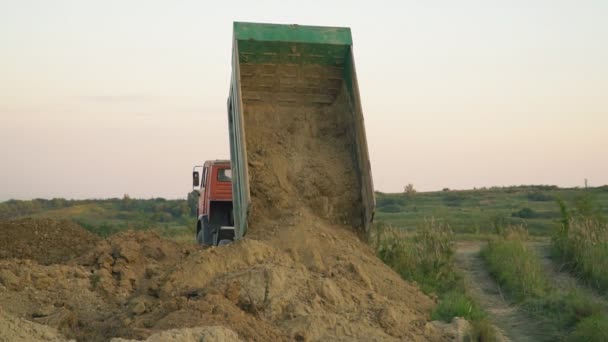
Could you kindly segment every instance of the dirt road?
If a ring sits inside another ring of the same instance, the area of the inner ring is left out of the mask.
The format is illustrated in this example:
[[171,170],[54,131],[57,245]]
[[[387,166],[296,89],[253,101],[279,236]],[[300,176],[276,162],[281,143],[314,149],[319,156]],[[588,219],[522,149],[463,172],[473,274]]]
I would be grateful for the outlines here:
[[497,329],[500,336],[506,341],[519,341],[524,342],[539,341],[543,341],[543,337],[542,328],[530,319],[528,315],[524,312],[516,305],[509,303],[503,296],[501,289],[491,276],[487,271],[479,253],[485,242],[476,241],[458,242],[456,252],[456,261],[463,274],[469,294],[473,297],[488,314],[490,319]]
[[585,284],[567,271],[563,265],[551,258],[551,243],[549,239],[544,239],[542,240],[528,243],[534,249],[539,256],[545,273],[550,277],[552,285],[561,291],[565,292],[574,291],[578,292],[591,299],[602,306],[604,312],[608,314],[608,300],[598,292]]

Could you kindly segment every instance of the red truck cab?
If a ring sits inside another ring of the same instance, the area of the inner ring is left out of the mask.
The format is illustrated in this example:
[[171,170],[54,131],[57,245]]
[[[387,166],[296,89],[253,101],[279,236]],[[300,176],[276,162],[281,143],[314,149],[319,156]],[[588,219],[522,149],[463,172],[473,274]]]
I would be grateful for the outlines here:
[[198,192],[199,196],[197,207],[197,214],[196,237],[199,243],[205,245],[218,245],[225,244],[234,240],[234,227],[232,199],[232,182],[231,165],[229,160],[213,160],[205,162],[203,166],[195,166],[193,169],[193,185]]

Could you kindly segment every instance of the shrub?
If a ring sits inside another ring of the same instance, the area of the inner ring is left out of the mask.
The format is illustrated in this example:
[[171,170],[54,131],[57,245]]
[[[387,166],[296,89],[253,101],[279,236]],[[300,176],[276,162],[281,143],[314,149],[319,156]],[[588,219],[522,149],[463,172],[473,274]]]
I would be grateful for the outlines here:
[[443,196],[443,200],[446,205],[449,206],[460,206],[468,197],[467,195],[454,191],[449,191]]
[[553,196],[547,194],[540,191],[532,191],[534,192],[529,192],[527,195],[528,200],[533,201],[551,201],[553,200]]
[[517,217],[527,219],[534,218],[538,217],[538,215],[533,209],[526,207],[518,211],[513,213],[512,214],[513,217]]

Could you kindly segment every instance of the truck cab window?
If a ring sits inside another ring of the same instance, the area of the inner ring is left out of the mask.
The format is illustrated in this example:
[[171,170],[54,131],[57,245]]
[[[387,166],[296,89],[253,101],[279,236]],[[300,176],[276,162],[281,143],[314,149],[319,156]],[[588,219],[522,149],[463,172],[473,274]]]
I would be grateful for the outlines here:
[[219,169],[218,172],[217,180],[219,181],[226,182],[230,182],[231,180],[231,169]]

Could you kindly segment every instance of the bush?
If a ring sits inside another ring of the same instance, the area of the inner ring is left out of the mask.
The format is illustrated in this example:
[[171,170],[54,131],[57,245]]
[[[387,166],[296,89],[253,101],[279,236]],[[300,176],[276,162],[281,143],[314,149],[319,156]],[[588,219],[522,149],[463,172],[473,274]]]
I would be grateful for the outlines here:
[[529,192],[527,195],[528,200],[533,201],[551,201],[554,199],[553,196],[547,194],[540,191],[532,191],[534,192]]
[[468,196],[462,193],[460,193],[456,191],[448,191],[450,192],[446,192],[443,198],[444,203],[448,206],[461,206],[464,201],[468,198]]
[[526,207],[518,211],[513,213],[512,214],[513,217],[517,217],[527,219],[534,218],[538,217],[538,215],[533,209]]

